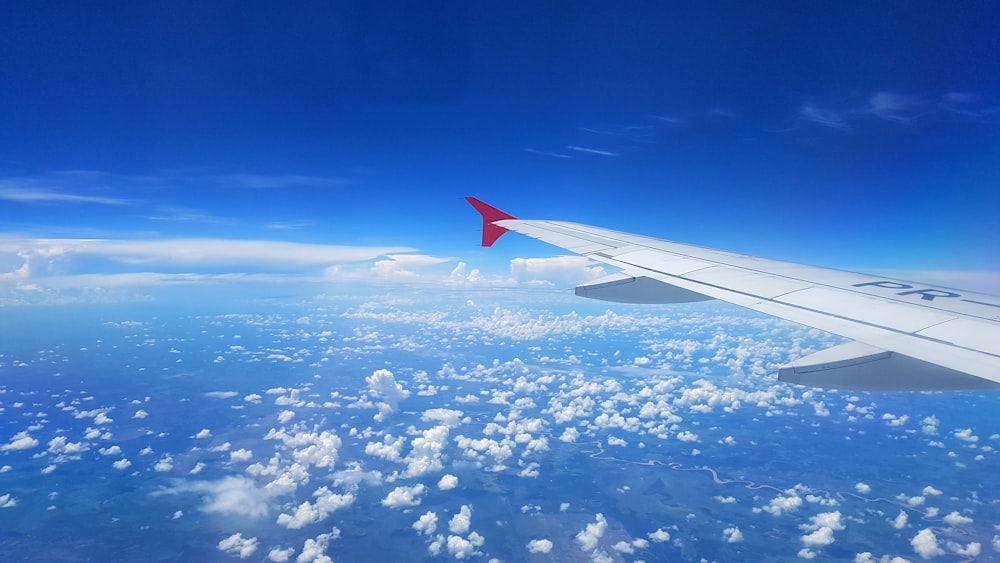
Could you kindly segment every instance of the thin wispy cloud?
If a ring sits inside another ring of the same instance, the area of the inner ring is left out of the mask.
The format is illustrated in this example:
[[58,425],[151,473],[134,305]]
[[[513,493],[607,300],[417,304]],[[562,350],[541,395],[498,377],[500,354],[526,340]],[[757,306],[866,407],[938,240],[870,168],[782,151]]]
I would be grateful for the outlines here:
[[585,147],[574,145],[568,145],[565,149],[586,154],[591,154],[610,157],[617,157],[622,155],[615,152],[599,149]]
[[229,174],[211,177],[222,186],[246,189],[262,189],[275,190],[308,188],[313,189],[329,189],[355,185],[355,181],[345,178],[298,175],[291,174],[283,175],[237,174]]
[[0,252],[32,254],[49,258],[74,255],[104,257],[124,264],[167,264],[187,266],[221,266],[246,264],[267,265],[278,267],[296,267],[368,260],[390,254],[412,252],[413,248],[396,246],[350,246],[298,243],[281,241],[201,238],[163,239],[159,240],[59,239],[23,239],[0,237]]
[[315,226],[314,222],[302,220],[304,221],[279,221],[268,223],[265,227],[266,229],[275,230],[295,230],[309,228]]
[[234,225],[238,223],[231,219],[211,215],[199,212],[195,210],[179,209],[166,209],[156,215],[147,216],[147,219],[155,221],[185,223],[197,223],[215,225]]
[[938,98],[887,91],[880,91],[874,93],[862,102],[838,107],[808,103],[799,108],[797,116],[801,122],[839,130],[849,130],[868,120],[873,120],[901,124],[911,124],[931,119],[946,120],[950,119],[973,118],[980,120],[1000,113],[1000,107],[989,106],[976,96],[958,92],[950,92]]
[[530,148],[524,148],[525,151],[536,155],[549,157],[563,159],[572,159],[574,156],[563,153],[560,153],[548,151],[542,151]]
[[0,180],[0,200],[12,201],[22,203],[45,204],[91,204],[121,206],[129,205],[130,201],[120,198],[77,194],[43,188],[21,187],[6,187],[2,185],[11,182],[7,180]]

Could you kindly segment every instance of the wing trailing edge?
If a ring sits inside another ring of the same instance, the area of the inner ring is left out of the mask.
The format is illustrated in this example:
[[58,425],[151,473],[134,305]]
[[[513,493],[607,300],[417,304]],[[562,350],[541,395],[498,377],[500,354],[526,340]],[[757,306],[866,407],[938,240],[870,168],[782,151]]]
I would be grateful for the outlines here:
[[779,380],[795,384],[826,388],[872,391],[895,391],[996,389],[1000,387],[1000,383],[981,378],[894,352],[884,350],[856,341],[851,341],[792,361],[778,370]]

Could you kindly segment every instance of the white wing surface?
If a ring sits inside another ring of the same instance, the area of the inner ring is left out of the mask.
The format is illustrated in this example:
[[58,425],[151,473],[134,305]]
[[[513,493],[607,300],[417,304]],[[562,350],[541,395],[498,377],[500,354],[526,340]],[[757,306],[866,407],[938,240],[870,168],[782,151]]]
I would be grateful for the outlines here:
[[491,246],[505,231],[512,230],[621,269],[618,273],[576,287],[576,295],[625,303],[673,303],[717,299],[852,339],[847,343],[798,359],[779,369],[779,380],[818,387],[871,390],[942,390],[1000,388],[1000,297],[875,276],[772,260],[562,221],[521,220],[469,196],[468,200],[483,217],[483,246]]

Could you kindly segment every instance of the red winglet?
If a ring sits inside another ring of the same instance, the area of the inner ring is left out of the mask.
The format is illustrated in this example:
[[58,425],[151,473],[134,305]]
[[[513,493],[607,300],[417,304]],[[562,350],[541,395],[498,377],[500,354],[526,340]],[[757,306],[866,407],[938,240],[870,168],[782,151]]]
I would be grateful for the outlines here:
[[482,215],[483,219],[482,246],[487,247],[491,246],[497,239],[508,230],[493,223],[496,221],[517,218],[488,204],[476,198],[470,196],[465,199]]

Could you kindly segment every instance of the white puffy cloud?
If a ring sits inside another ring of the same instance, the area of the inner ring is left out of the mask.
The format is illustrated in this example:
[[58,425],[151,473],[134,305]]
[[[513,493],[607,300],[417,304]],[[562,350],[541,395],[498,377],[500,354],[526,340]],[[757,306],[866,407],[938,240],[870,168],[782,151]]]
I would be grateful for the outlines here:
[[647,534],[650,539],[654,542],[660,543],[664,542],[669,541],[671,537],[668,531],[667,531],[660,528],[655,531]]
[[890,522],[892,526],[896,529],[903,529],[907,525],[908,521],[908,515],[904,510],[900,510],[899,514],[892,520]]
[[783,513],[795,511],[802,505],[802,499],[792,491],[785,491],[788,496],[780,495],[770,501],[768,505],[759,509],[775,516],[781,516]]
[[965,429],[957,430],[954,432],[954,436],[959,439],[967,442],[974,443],[979,441],[979,437],[973,434],[972,428],[967,428]]
[[600,539],[603,535],[607,527],[607,521],[602,513],[597,513],[595,517],[595,522],[587,524],[585,528],[578,533],[575,537],[576,541],[580,544],[580,548],[585,552],[591,552],[596,548]]
[[283,513],[278,516],[277,523],[291,529],[299,529],[307,525],[322,521],[331,513],[352,504],[355,498],[353,494],[335,494],[323,485],[312,494],[316,499],[315,503],[304,502],[299,505],[292,514]]
[[258,540],[256,537],[248,538],[243,538],[241,533],[236,533],[220,541],[217,545],[218,549],[225,552],[243,559],[251,556],[258,549]]
[[461,535],[467,533],[471,524],[471,507],[468,505],[462,505],[459,513],[453,515],[449,522],[449,531],[453,534]]
[[87,444],[80,442],[75,443],[69,442],[65,436],[57,436],[48,442],[48,452],[54,454],[75,455],[89,450],[89,446]]
[[458,476],[447,474],[442,476],[437,485],[440,490],[450,490],[455,488],[458,484]]
[[112,464],[115,469],[120,470],[124,470],[130,467],[132,464],[128,459],[124,458],[116,461]]
[[953,511],[944,517],[943,520],[947,523],[952,526],[960,526],[972,524],[974,519],[961,515],[958,511]]
[[417,506],[421,503],[420,495],[424,493],[426,487],[422,484],[418,484],[411,487],[401,486],[395,488],[387,494],[387,495],[381,502],[382,505],[390,508],[401,508]]
[[332,559],[325,554],[331,540],[339,538],[340,534],[340,530],[334,527],[331,532],[319,535],[315,538],[310,538],[306,540],[300,554],[296,559],[296,563],[332,563]]
[[550,553],[553,547],[553,541],[546,539],[536,539],[528,542],[527,546],[526,546],[529,553]]
[[723,534],[723,539],[728,543],[735,543],[742,542],[744,538],[742,533],[738,526],[728,528],[724,529]]
[[437,514],[432,511],[429,511],[420,516],[420,517],[412,526],[417,532],[426,535],[430,535],[435,532],[438,520]]
[[871,487],[867,484],[862,482],[858,482],[855,486],[856,491],[861,494],[869,494],[871,491]]
[[366,381],[369,387],[369,394],[376,399],[379,412],[374,418],[378,421],[383,421],[387,415],[395,412],[399,402],[409,397],[410,392],[406,390],[396,381],[393,373],[386,369],[377,369],[372,375],[367,377]]
[[249,461],[253,458],[253,454],[252,450],[242,449],[243,448],[230,452],[230,461],[234,463],[244,462]]
[[916,553],[926,560],[944,554],[944,550],[940,548],[937,538],[932,529],[926,527],[910,540],[910,543]]
[[295,553],[296,549],[292,548],[281,549],[279,548],[272,548],[268,554],[268,559],[275,563],[287,563]]
[[943,494],[942,491],[937,489],[932,486],[928,485],[922,491],[923,495],[932,496],[939,496]]
[[823,526],[808,534],[801,536],[801,541],[805,546],[814,547],[820,547],[828,545],[834,542],[833,531],[831,528]]
[[212,433],[208,428],[204,428],[197,433],[193,436],[198,439],[204,439],[212,437]]
[[38,440],[32,437],[25,431],[15,434],[7,444],[0,445],[0,451],[6,451],[32,449],[38,447],[39,443]]
[[154,465],[154,470],[158,472],[170,472],[173,468],[173,459],[171,455],[167,455],[158,460]]
[[11,508],[17,505],[15,499],[10,495],[12,494],[7,493],[7,494],[0,495],[0,508]]
[[447,541],[448,552],[457,559],[463,559],[475,556],[479,552],[475,549],[484,543],[484,538],[473,531],[467,538],[456,535],[452,535],[448,536]]

